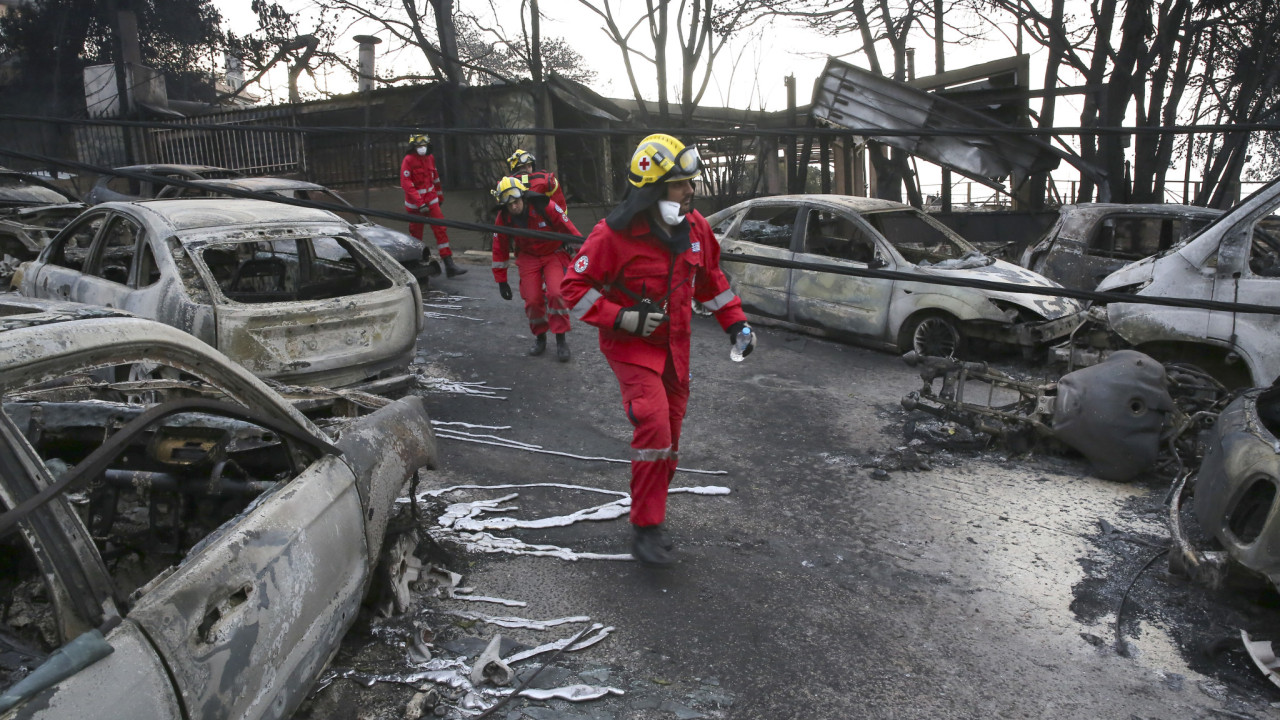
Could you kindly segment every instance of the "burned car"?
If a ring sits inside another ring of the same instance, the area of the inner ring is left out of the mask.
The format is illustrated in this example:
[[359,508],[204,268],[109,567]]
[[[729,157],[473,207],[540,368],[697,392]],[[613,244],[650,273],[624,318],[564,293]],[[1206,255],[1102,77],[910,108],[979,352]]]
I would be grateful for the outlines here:
[[84,205],[51,184],[31,174],[0,168],[0,260],[7,256],[19,260],[33,259],[57,232],[84,209]]
[[203,189],[172,185],[159,192],[158,198],[198,197],[219,196],[221,189],[225,188],[343,206],[352,209],[344,212],[333,211],[355,228],[358,235],[386,252],[395,259],[421,282],[441,273],[439,263],[432,261],[421,242],[406,234],[372,222],[368,217],[358,212],[339,194],[321,185],[300,180],[269,177],[193,181]]
[[[1221,583],[1231,562],[1266,579],[1280,589],[1280,517],[1275,513],[1280,474],[1280,386],[1246,390],[1231,402],[1218,416],[1212,432],[1208,433],[1207,451],[1197,473],[1182,479],[1170,511],[1171,534],[1176,543],[1170,566],[1214,587]],[[1183,525],[1182,505],[1189,496],[1192,501],[1192,511],[1200,530],[1221,545],[1221,550],[1202,550],[1193,543]]]
[[[325,432],[260,380],[212,348],[169,326],[99,308],[39,307],[0,300],[0,538],[5,613],[0,617],[0,641],[7,661],[0,668],[0,713],[6,718],[286,718],[298,707],[355,619],[386,537],[394,506],[407,481],[436,458],[431,423],[419,398],[399,400]],[[163,380],[114,381],[119,365],[145,364],[168,368]]]
[[146,164],[120,167],[115,169],[154,176],[155,180],[141,180],[123,176],[105,175],[100,178],[85,196],[86,203],[92,205],[113,201],[130,201],[156,198],[165,188],[171,187],[166,178],[189,180],[241,178],[242,174],[234,170],[213,166],[193,164]]
[[209,198],[107,203],[89,209],[51,241],[39,258],[18,268],[13,285],[25,296],[81,302],[117,308],[175,326],[214,346],[260,377],[325,386],[346,385],[397,372],[406,366],[423,323],[421,291],[413,277],[386,254],[356,235],[353,228],[331,213],[255,200]]
[[[1280,182],[1273,181],[1230,210],[1185,244],[1165,254],[1132,263],[1108,276],[1096,289],[1103,291],[1129,293],[1139,296],[1222,301],[1275,307],[1280,296],[1280,215]],[[1127,344],[1162,361],[1180,361],[1196,365],[1230,387],[1269,386],[1280,374],[1280,315],[1112,302],[1106,306],[1107,325]]]
[[1075,289],[1092,290],[1109,274],[1129,263],[1167,251],[1194,235],[1222,214],[1221,210],[1178,204],[1134,204],[1092,203],[1062,206],[1056,223],[1023,253],[1020,264],[1050,279]]
[[[708,217],[723,246],[722,265],[746,310],[780,324],[836,337],[848,336],[924,355],[951,356],[963,351],[968,340],[979,340],[1022,348],[1026,352],[1069,334],[1084,320],[1083,307],[1076,301],[1059,297],[930,284],[929,278],[971,279],[1018,284],[1030,289],[1060,286],[1028,270],[983,255],[959,235],[913,207],[886,200],[834,195],[797,195],[751,199]],[[740,253],[852,269],[885,269],[920,276],[921,282],[838,275],[815,270],[782,268],[736,262],[733,256]]]

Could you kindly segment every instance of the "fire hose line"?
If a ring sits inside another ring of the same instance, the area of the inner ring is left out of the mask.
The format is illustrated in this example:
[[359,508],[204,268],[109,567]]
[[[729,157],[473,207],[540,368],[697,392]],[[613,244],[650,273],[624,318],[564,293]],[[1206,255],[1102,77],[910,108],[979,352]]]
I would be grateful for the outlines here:
[[[1238,313],[1280,315],[1280,306],[1182,298],[1141,296],[1115,292],[1086,291],[1061,287],[1043,287],[967,278],[935,277],[889,270],[840,266],[767,257],[743,253],[734,253],[731,261],[778,268],[816,271],[836,275],[978,289],[1032,295],[1069,298],[1102,304],[1121,303],[1197,309]],[[368,216],[402,222],[421,223],[484,233],[508,233],[510,228],[491,224],[454,220],[441,220],[424,216],[306,200],[230,188],[218,188],[220,194],[239,198],[264,200],[292,206],[341,212],[357,212]],[[156,176],[148,173],[110,168],[32,153],[0,148],[0,156],[18,158],[48,165],[104,175],[110,175],[150,182],[160,182],[184,188],[203,190],[208,188],[196,181]],[[582,238],[558,233],[521,229],[520,236],[556,241]],[[568,249],[575,252],[580,245],[567,243]]]

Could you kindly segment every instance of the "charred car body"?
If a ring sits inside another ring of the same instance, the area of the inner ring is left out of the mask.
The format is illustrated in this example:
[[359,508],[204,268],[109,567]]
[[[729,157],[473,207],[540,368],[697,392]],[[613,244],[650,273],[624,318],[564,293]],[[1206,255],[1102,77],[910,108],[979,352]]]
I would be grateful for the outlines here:
[[236,171],[214,166],[191,164],[147,164],[115,168],[119,170],[154,176],[154,179],[144,180],[122,176],[107,175],[100,178],[85,196],[86,203],[92,205],[107,202],[135,201],[155,198],[171,184],[164,181],[169,178],[191,181],[205,179],[218,179],[239,178],[243,175]]
[[[1083,307],[1073,299],[930,284],[929,278],[966,278],[1019,284],[1030,288],[1059,286],[1023,268],[985,256],[951,230],[911,206],[885,200],[833,195],[794,195],[750,200],[719,212],[708,218],[723,244],[722,266],[748,311],[786,325],[835,336],[850,336],[925,355],[948,356],[960,351],[968,340],[975,339],[1032,349],[1068,335],[1084,320]],[[735,262],[734,255],[740,253],[847,268],[887,269],[921,276],[921,282],[845,276],[818,271],[781,268]]]
[[[1190,241],[1162,255],[1135,262],[1110,275],[1098,287],[1099,291],[1126,292],[1141,296],[1206,300],[1275,306],[1280,295],[1280,217],[1274,214],[1280,206],[1280,182],[1271,182],[1212,223]],[[1280,375],[1280,315],[1169,307],[1115,302],[1106,307],[1107,324],[1129,345],[1162,361],[1174,360],[1195,364],[1231,387],[1268,386]]]
[[[226,188],[348,207],[353,207],[341,195],[321,185],[300,180],[270,177],[204,180],[194,181],[202,190],[174,185],[163,189],[157,197],[164,198],[218,196],[220,190]],[[441,273],[439,263],[431,262],[423,244],[407,234],[379,225],[353,209],[345,212],[333,211],[354,227],[358,235],[386,252],[422,282]]]
[[1023,253],[1020,265],[1071,288],[1092,290],[1107,276],[1127,264],[1169,250],[1198,232],[1222,214],[1221,210],[1178,204],[1130,204],[1095,203],[1062,206],[1056,223]]
[[[0,519],[0,554],[6,611],[0,623],[0,642],[12,662],[0,667],[0,712],[6,718],[285,718],[298,706],[354,621],[403,484],[436,457],[430,421],[419,399],[399,400],[343,426],[336,441],[263,383],[217,351],[166,325],[96,309],[40,308],[0,300],[0,500],[7,512]],[[164,380],[116,382],[117,367],[138,364],[167,367]]]
[[[1171,533],[1177,545],[1171,559],[1174,568],[1184,570],[1200,581],[1215,586],[1223,581],[1230,560],[1280,588],[1280,517],[1275,510],[1280,483],[1280,385],[1245,391],[1221,412],[1209,437],[1207,451],[1197,474],[1183,479],[1170,510]],[[1200,529],[1220,544],[1222,550],[1202,551],[1193,545],[1183,528],[1181,504],[1188,497],[1193,497],[1192,510]]]
[[7,256],[20,260],[33,259],[57,232],[84,209],[84,205],[57,188],[41,179],[26,173],[0,168],[0,260]]
[[54,239],[37,260],[20,266],[13,283],[22,295],[114,307],[177,327],[212,345],[259,376],[309,384],[345,385],[395,372],[407,365],[423,320],[419,285],[398,263],[356,235],[351,227],[328,211],[289,207],[265,201],[210,198],[102,204],[88,210]]

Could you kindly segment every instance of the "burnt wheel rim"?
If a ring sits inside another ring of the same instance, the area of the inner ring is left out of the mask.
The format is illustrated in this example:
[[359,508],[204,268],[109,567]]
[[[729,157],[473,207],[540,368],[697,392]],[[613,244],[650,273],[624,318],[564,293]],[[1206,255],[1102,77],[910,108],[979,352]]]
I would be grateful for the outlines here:
[[941,317],[929,317],[921,320],[917,325],[913,333],[913,348],[918,354],[942,357],[953,357],[960,343],[959,333],[951,322]]

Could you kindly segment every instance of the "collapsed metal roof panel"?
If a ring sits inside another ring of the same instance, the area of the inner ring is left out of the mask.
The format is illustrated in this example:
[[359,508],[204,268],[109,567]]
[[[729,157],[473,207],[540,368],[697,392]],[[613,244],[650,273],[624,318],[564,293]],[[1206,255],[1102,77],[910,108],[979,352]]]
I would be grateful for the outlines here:
[[[974,130],[998,130],[1008,128],[977,111],[902,83],[880,76],[830,57],[826,67],[816,83],[811,110],[812,117],[835,126],[853,129],[883,128],[896,134],[877,135],[869,132],[868,137],[931,161],[985,184],[1004,190],[1003,181],[1008,177],[1015,187],[1032,174],[1054,169],[1065,154],[1045,142],[1034,138],[994,132],[989,135],[973,134]],[[913,130],[953,130],[967,133],[952,135],[904,135],[896,133]]]

